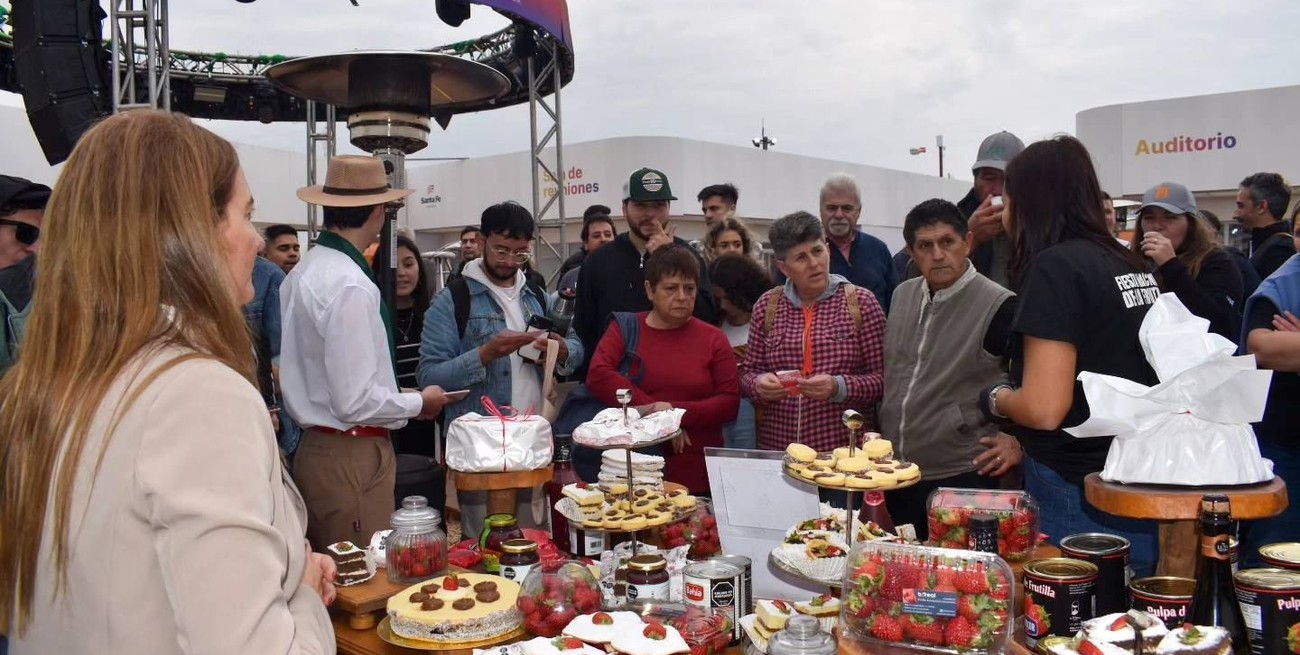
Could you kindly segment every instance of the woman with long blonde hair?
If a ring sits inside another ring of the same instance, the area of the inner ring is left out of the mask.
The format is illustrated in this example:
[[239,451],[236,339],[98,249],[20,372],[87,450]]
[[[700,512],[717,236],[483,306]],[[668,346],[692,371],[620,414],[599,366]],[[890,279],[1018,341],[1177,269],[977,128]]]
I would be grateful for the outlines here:
[[239,308],[252,298],[251,271],[260,240],[251,223],[253,200],[232,145],[179,115],[137,110],[108,118],[84,134],[67,162],[47,207],[36,299],[18,362],[0,382],[0,452],[4,488],[0,506],[0,631],[10,636],[13,653],[333,653],[333,632],[325,607],[332,598],[333,564],[305,548],[303,504],[281,465],[269,416],[254,383],[253,348]]

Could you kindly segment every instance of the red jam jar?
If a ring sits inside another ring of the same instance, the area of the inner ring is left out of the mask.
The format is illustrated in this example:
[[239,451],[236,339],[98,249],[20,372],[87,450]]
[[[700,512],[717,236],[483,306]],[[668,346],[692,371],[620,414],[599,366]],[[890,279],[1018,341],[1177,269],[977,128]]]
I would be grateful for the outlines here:
[[658,555],[639,555],[630,559],[627,564],[626,582],[627,586],[627,597],[628,601],[669,600],[669,576],[665,559]]
[[500,575],[504,578],[522,583],[532,568],[539,563],[538,545],[535,541],[527,539],[513,539],[502,542],[502,553],[499,558],[500,570]]
[[480,544],[484,567],[487,573],[500,574],[500,563],[499,559],[502,553],[502,545],[505,541],[524,538],[523,532],[517,525],[516,517],[509,514],[495,514],[487,517],[485,521],[485,529],[480,540]]

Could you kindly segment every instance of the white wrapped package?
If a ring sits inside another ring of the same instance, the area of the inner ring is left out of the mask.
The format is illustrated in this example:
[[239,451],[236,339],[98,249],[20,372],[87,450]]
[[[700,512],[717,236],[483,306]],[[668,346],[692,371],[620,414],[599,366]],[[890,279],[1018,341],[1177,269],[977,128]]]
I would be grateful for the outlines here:
[[1148,312],[1138,333],[1144,352],[1161,382],[1152,388],[1121,378],[1085,372],[1078,375],[1090,407],[1090,419],[1066,431],[1076,437],[1114,436],[1101,477],[1109,482],[1183,485],[1237,485],[1264,482],[1273,478],[1271,462],[1261,457],[1251,424],[1263,418],[1272,372],[1256,369],[1254,355],[1235,356],[1236,344],[1208,331],[1209,322],[1190,313],[1173,293],[1162,294]]
[[533,414],[521,415],[508,406],[498,408],[484,396],[484,406],[491,414],[485,416],[472,412],[461,416],[452,421],[447,430],[446,461],[449,469],[464,472],[510,472],[542,469],[551,464],[553,447],[550,423],[540,416]]
[[593,419],[578,426],[574,431],[574,441],[579,444],[589,446],[632,445],[651,442],[667,436],[679,430],[685,410],[677,408],[650,413],[643,417],[633,408],[627,408],[627,425],[624,424],[623,408],[610,408],[598,412]]

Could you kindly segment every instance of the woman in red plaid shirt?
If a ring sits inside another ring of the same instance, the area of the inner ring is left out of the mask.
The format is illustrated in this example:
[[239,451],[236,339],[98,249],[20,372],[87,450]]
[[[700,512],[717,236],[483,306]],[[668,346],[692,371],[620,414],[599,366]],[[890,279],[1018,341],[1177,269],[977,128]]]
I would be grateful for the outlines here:
[[[761,408],[757,442],[760,449],[781,450],[794,441],[824,452],[845,444],[847,435],[840,419],[845,409],[854,409],[865,415],[868,431],[877,428],[876,406],[883,394],[883,347],[885,316],[874,294],[830,273],[830,256],[821,221],[807,212],[796,212],[773,223],[768,233],[778,267],[788,280],[784,286],[771,289],[754,305],[741,391]],[[788,389],[776,373],[798,382]]]

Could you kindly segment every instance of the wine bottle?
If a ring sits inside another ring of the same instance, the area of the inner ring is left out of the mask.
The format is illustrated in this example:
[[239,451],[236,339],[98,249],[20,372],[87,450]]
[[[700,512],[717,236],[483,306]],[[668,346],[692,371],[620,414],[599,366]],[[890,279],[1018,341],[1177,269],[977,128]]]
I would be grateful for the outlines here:
[[859,513],[859,521],[865,524],[869,521],[875,523],[884,531],[892,534],[897,532],[885,503],[884,493],[877,491],[869,491],[865,493],[864,501]]
[[551,509],[550,527],[552,541],[561,552],[574,553],[570,539],[571,533],[569,522],[555,507],[563,497],[563,489],[566,485],[580,482],[579,478],[572,464],[572,436],[565,434],[556,434],[553,438],[554,447],[553,456],[553,475],[551,480],[545,484],[545,489]]
[[1243,617],[1234,586],[1230,558],[1230,541],[1235,531],[1235,524],[1231,518],[1229,497],[1220,493],[1202,496],[1200,507],[1200,552],[1198,558],[1195,589],[1187,617],[1189,622],[1195,625],[1223,627],[1232,639],[1232,651],[1234,655],[1246,655],[1250,653]]

